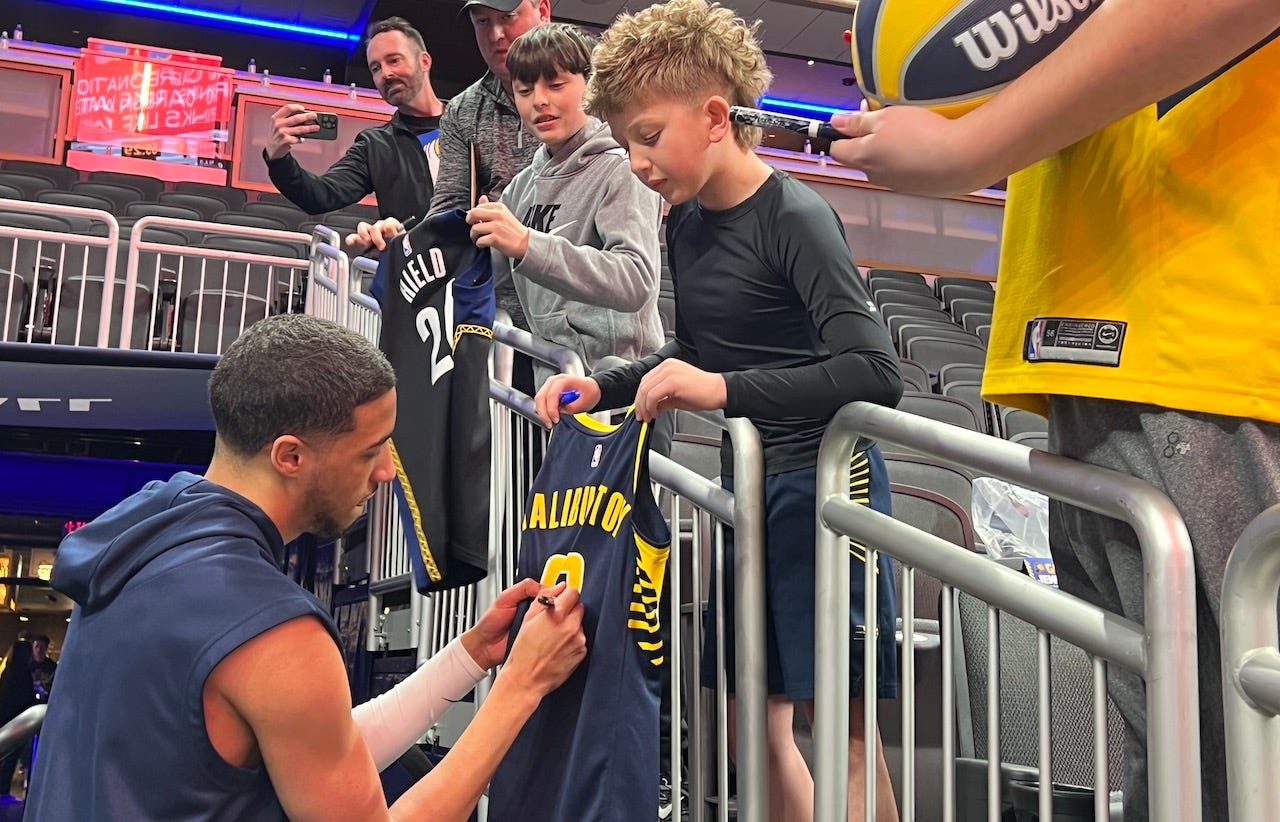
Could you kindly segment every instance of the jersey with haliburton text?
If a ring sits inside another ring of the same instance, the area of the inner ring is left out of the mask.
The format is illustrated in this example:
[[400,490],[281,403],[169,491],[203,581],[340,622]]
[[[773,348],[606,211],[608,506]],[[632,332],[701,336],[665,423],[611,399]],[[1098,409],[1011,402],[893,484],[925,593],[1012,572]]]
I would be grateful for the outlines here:
[[[659,761],[659,708],[661,677],[666,674],[666,647],[660,631],[660,600],[670,543],[669,529],[654,499],[647,476],[649,425],[629,414],[619,425],[605,425],[585,415],[564,416],[553,430],[542,466],[533,484],[524,510],[518,574],[551,586],[563,580],[581,592],[588,651],[586,659],[561,687],[545,697],[516,739],[491,781],[488,812],[489,822],[652,822],[658,801]],[[512,639],[523,619],[523,608],[515,620]]]
[[383,309],[380,345],[397,374],[397,420],[391,443],[397,477],[393,483],[416,585],[421,593],[455,588],[482,579],[487,573],[489,522],[491,435],[488,393],[488,368],[495,303],[489,250],[473,246],[463,211],[448,210],[430,216],[390,242],[381,258],[373,292]]

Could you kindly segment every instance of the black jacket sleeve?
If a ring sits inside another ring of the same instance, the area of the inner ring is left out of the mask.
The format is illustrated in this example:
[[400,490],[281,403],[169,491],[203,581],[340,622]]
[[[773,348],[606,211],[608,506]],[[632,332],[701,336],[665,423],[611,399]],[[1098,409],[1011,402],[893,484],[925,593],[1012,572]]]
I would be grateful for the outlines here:
[[312,215],[324,214],[357,202],[374,191],[369,164],[369,142],[367,136],[363,131],[339,160],[321,176],[302,168],[290,152],[275,160],[267,159],[264,153],[270,179],[279,192],[304,211]]
[[821,209],[790,209],[779,215],[779,224],[767,228],[777,258],[770,262],[788,277],[807,309],[822,342],[830,352],[830,358],[819,363],[783,369],[750,369],[724,374],[727,397],[725,416],[776,419],[791,417],[827,417],[849,402],[860,400],[895,407],[903,392],[898,360],[887,331],[854,264],[838,219],[824,202]]

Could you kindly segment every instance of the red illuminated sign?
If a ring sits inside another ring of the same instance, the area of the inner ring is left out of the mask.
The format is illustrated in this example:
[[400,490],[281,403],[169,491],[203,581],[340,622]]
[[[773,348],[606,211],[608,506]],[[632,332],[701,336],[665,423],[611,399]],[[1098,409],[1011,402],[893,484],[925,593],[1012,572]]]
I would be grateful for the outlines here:
[[[128,146],[132,156],[152,156],[162,151],[172,151],[189,156],[215,157],[226,140],[225,129],[230,119],[233,70],[221,66],[219,57],[183,52],[162,52],[143,46],[91,39],[80,57],[76,77],[71,128],[74,140]],[[181,145],[170,146],[174,138],[181,138]]]

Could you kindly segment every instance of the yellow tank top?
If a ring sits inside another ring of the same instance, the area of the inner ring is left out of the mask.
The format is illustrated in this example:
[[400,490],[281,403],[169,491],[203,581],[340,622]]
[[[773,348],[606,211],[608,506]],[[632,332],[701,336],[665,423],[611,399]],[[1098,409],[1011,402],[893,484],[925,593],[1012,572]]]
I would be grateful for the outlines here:
[[1273,39],[1188,93],[1146,108],[1014,176],[1010,182],[993,325],[983,388],[987,400],[1045,413],[1050,394],[1134,401],[1178,409],[1280,422],[1280,39]]

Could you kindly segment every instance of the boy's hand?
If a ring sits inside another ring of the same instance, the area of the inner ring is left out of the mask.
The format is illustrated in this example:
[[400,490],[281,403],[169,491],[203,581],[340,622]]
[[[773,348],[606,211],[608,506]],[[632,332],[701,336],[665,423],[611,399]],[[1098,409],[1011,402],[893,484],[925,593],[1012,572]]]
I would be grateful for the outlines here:
[[347,235],[345,241],[347,246],[353,248],[366,249],[371,246],[381,251],[386,249],[386,240],[404,232],[403,225],[395,218],[385,218],[371,224],[363,221],[358,223],[356,232]]
[[727,390],[723,375],[704,371],[682,360],[669,358],[647,373],[640,382],[635,401],[636,417],[643,421],[653,421],[661,412],[673,409],[694,411],[722,409],[727,401]]
[[[594,408],[601,398],[599,384],[589,377],[562,375],[551,376],[535,396],[535,409],[540,419],[549,427],[558,423],[562,412],[574,414]],[[563,391],[578,391],[579,399],[562,405],[560,399]]]
[[506,206],[500,202],[489,202],[487,197],[482,197],[480,203],[467,213],[467,222],[472,226],[470,236],[475,245],[481,248],[489,247],[496,248],[508,257],[514,259],[522,259],[527,252],[530,231],[516,219]]

